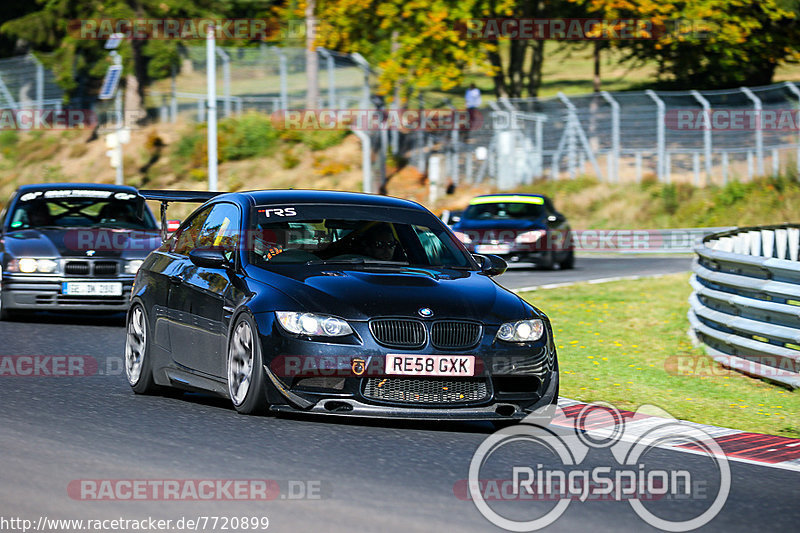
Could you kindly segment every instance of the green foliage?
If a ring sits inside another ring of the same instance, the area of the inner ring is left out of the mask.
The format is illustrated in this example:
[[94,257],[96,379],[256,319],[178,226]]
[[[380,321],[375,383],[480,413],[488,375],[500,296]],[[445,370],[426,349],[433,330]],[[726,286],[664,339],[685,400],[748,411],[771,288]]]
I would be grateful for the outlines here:
[[800,1],[793,0],[569,0],[585,7],[589,12],[607,19],[629,19],[648,20],[653,23],[655,38],[639,40],[612,40],[613,45],[624,50],[631,61],[656,61],[662,75],[676,86],[698,88],[738,87],[745,85],[765,85],[771,82],[776,68],[783,63],[800,61],[797,44],[800,40]]
[[219,122],[218,137],[219,153],[220,161],[231,161],[267,155],[275,148],[278,138],[278,133],[273,127],[269,116],[258,113],[248,113],[241,117],[225,119]]

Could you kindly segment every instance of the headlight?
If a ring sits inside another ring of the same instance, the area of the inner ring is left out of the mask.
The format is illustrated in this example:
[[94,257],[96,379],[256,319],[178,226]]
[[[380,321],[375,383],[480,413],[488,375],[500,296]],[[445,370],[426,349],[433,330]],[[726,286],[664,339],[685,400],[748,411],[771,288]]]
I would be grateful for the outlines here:
[[534,230],[519,234],[515,239],[516,242],[521,244],[536,243],[540,239],[546,235],[546,230]]
[[141,266],[143,264],[143,260],[128,260],[125,265],[125,272],[128,274],[136,274],[138,270]]
[[58,266],[57,262],[51,259],[19,258],[21,259],[9,261],[6,270],[10,272],[35,273],[52,273],[56,271]]
[[544,332],[544,325],[542,319],[531,319],[505,323],[500,326],[497,335],[498,339],[508,342],[526,342],[535,341],[541,338]]
[[469,244],[472,242],[472,238],[468,234],[463,232],[455,231],[454,233],[457,238],[464,244]]
[[354,332],[346,321],[332,316],[312,314],[313,313],[286,312],[276,311],[276,315],[281,326],[290,333],[311,336],[320,336],[335,337],[348,335]]

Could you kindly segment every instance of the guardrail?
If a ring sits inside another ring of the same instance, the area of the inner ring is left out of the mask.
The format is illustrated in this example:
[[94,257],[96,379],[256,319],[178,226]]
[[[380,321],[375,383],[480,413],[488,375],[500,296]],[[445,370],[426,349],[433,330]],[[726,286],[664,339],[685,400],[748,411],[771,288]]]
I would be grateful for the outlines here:
[[690,334],[705,345],[708,354],[724,366],[793,388],[800,388],[800,260],[800,224],[786,224],[773,226],[739,228],[706,236],[695,249],[696,254],[690,283],[694,290],[689,300]]

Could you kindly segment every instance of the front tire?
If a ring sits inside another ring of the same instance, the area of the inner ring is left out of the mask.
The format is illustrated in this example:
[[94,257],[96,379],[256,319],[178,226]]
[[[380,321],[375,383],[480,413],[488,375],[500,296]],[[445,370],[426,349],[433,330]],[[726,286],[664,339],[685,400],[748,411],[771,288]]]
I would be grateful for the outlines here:
[[241,314],[233,327],[229,342],[227,362],[227,378],[229,395],[237,412],[248,415],[265,413],[268,406],[266,397],[265,374],[261,349],[261,344],[257,334],[258,330],[254,320],[247,314]]
[[127,323],[127,331],[125,351],[125,371],[127,380],[135,394],[153,394],[159,391],[153,379],[152,364],[148,342],[149,336],[147,320],[143,307],[135,303],[128,314]]
[[575,261],[575,257],[574,250],[569,250],[565,258],[561,262],[559,267],[563,270],[570,269],[574,268]]

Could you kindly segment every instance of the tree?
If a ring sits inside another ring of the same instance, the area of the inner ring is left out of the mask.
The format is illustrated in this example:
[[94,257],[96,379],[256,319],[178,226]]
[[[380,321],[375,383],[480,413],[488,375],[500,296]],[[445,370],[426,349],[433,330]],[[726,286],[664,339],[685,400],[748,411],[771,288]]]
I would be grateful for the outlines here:
[[720,88],[770,84],[776,69],[782,63],[800,61],[800,53],[797,44],[800,40],[800,0],[794,0],[590,0],[569,0],[609,19],[638,19],[651,21],[654,26],[654,38],[637,40],[612,39],[611,44],[626,53],[625,60],[657,61],[661,75],[679,87],[706,88]]
[[[71,0],[36,0],[34,7],[25,14],[4,22],[0,28],[0,33],[26,43],[36,52],[51,52],[42,56],[43,62],[52,69],[59,84],[72,99],[82,100],[79,105],[88,106],[88,94],[96,90],[109,64],[109,54],[103,49],[104,39],[88,39],[70,25],[81,21],[103,19],[152,19],[201,17],[224,11],[232,0],[82,0],[78,2]],[[165,75],[169,72],[169,65],[176,63],[179,40],[130,39],[122,44],[119,51],[123,59],[128,88],[133,98],[126,103],[142,111],[145,89],[151,77]]]

